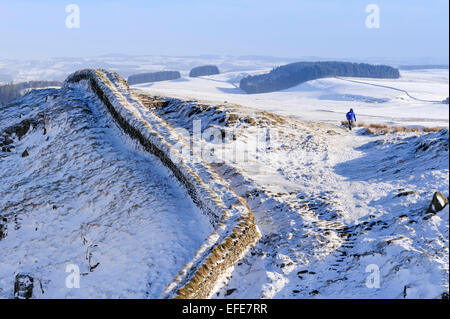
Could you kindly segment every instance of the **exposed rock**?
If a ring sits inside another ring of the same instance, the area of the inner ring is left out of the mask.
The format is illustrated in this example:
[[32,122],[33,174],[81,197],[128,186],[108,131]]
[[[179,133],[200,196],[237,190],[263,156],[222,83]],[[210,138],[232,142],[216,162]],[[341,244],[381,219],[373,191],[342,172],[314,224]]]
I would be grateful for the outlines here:
[[206,76],[218,74],[220,73],[219,69],[214,65],[204,65],[206,66],[201,66],[193,68],[190,72],[189,76],[192,77]]
[[428,212],[432,213],[436,213],[440,211],[448,204],[448,199],[440,192],[438,191],[434,193]]
[[414,194],[418,194],[414,191],[403,191],[405,192],[401,192],[395,196],[399,197],[406,196]]
[[310,292],[310,295],[318,295],[319,293],[319,291],[318,290],[314,290]]
[[19,139],[19,140],[29,131],[32,126],[36,126],[39,124],[35,121],[30,119],[25,119],[27,120],[24,120],[19,123],[7,128],[4,132],[10,135],[15,134],[16,134]]
[[30,155],[29,154],[28,149],[25,149],[21,155],[22,157],[26,157]]
[[32,296],[34,278],[27,274],[19,274],[21,273],[17,274],[15,278],[14,291],[14,298],[17,299],[30,299]]
[[228,289],[225,294],[227,296],[231,295],[231,294],[238,289],[235,288],[231,288],[233,289]]
[[8,136],[4,136],[2,139],[2,144],[6,146],[7,145],[9,145],[13,143],[14,141],[10,138]]
[[6,237],[6,232],[7,230],[6,225],[7,219],[5,218],[1,218],[0,221],[0,241],[1,239]]

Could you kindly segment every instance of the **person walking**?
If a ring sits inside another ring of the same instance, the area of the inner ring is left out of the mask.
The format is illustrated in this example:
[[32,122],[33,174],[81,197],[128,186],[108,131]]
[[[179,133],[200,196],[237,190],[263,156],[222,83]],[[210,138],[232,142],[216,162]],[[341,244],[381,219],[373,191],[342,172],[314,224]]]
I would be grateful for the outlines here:
[[348,123],[349,130],[352,130],[352,125],[353,127],[354,122],[356,122],[356,117],[354,112],[352,108],[351,108],[349,112],[347,112],[346,116]]

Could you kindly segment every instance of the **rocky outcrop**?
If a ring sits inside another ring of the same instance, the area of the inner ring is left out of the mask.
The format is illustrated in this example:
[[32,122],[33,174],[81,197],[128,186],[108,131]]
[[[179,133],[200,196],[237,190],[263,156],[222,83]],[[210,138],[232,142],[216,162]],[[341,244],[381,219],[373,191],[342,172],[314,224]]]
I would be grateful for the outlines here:
[[[10,126],[6,128],[2,131],[0,131],[0,150],[3,152],[11,152],[12,149],[15,149],[14,142],[16,138],[20,141],[27,133],[34,129],[42,127],[44,124],[44,117],[39,113],[37,119],[26,119],[14,125]],[[27,149],[22,153],[22,157],[28,156],[29,154]]]
[[31,129],[35,128],[42,125],[43,123],[43,117],[39,116],[37,120],[33,119],[26,119],[17,124],[11,126],[5,129],[2,134],[3,135],[2,139],[6,140],[9,137],[13,136],[17,136],[20,141],[24,135]]
[[428,212],[432,213],[436,213],[440,211],[445,208],[445,207],[448,203],[448,198],[444,196],[441,192],[438,191],[434,193],[431,203],[429,207]]
[[2,217],[0,219],[0,240],[6,237],[7,229],[7,227],[6,223],[8,218]]
[[173,80],[177,79],[181,77],[180,72],[176,71],[159,71],[161,72],[146,73],[131,75],[128,78],[128,84],[132,85],[136,84],[162,81]]
[[220,72],[217,66],[213,65],[204,65],[206,66],[201,66],[193,68],[190,72],[189,75],[189,77],[193,77],[206,76],[219,74]]

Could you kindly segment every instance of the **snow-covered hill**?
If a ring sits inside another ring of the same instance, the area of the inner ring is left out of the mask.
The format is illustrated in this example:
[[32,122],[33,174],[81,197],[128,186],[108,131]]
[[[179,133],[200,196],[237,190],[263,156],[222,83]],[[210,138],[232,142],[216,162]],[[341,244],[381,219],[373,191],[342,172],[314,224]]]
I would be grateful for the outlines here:
[[[81,77],[96,71],[84,71],[73,75],[61,89],[35,90],[0,109],[0,298],[13,298],[15,274],[29,274],[34,280],[33,298],[152,298],[172,296],[189,281],[197,289],[200,285],[194,274],[201,274],[206,281],[222,263],[217,247],[236,260],[233,267],[227,267],[212,289],[208,283],[201,283],[210,298],[439,298],[449,290],[448,241],[449,207],[435,214],[427,211],[436,190],[449,197],[449,135],[447,127],[434,133],[401,133],[371,135],[363,128],[350,131],[336,124],[347,105],[347,96],[395,99],[395,103],[371,100],[360,103],[362,116],[375,108],[385,114],[384,122],[448,124],[448,109],[444,112],[441,104],[413,101],[402,92],[365,83],[359,84],[339,79],[317,80],[283,92],[249,96],[241,94],[234,85],[244,74],[240,71],[202,78],[177,80],[133,87],[142,94],[139,101],[117,74],[103,71],[96,74],[104,83],[113,83],[107,94],[115,96],[114,105],[105,107],[89,80]],[[116,108],[135,127],[146,129],[145,136],[159,144],[158,157],[149,154],[144,147],[117,126],[106,108]],[[417,85],[407,82],[383,83],[427,99],[442,94],[447,72],[440,81],[434,72],[423,86],[428,93],[419,93]],[[261,234],[261,239],[247,250],[233,252],[240,235],[233,226],[253,215],[257,229],[246,245]],[[164,166],[160,159],[177,153],[170,154],[178,145],[203,147],[199,157]],[[66,288],[67,264],[78,265],[82,275],[79,289]],[[195,120],[201,120],[202,139],[191,140]],[[298,118],[317,120],[318,114],[335,114],[326,121],[303,121]],[[412,115],[429,106],[426,121]],[[317,108],[322,102],[336,107],[326,113]],[[204,212],[221,210],[213,223]],[[189,186],[191,182],[203,187],[198,193]],[[214,260],[203,273],[202,261]],[[204,154],[210,155],[212,160],[205,164]],[[442,83],[434,92],[431,83]],[[295,109],[302,96],[304,105]],[[318,98],[326,94],[332,101]],[[367,279],[380,278],[370,284]]]
[[[209,220],[201,213],[185,190],[157,158],[136,148],[135,143],[119,130],[94,95],[81,88],[77,89],[58,89],[36,90],[0,109],[0,142],[3,148],[0,154],[0,223],[3,236],[0,236],[0,299],[13,297],[15,275],[19,273],[30,274],[34,279],[34,297],[46,298],[158,298],[180,270],[192,257],[212,230]],[[66,267],[70,264],[78,265],[81,274],[80,289],[69,289],[66,285]]]
[[[192,122],[199,119],[205,127],[215,127],[234,134],[234,142],[223,144],[224,161],[213,165],[217,170],[247,202],[254,213],[263,237],[224,279],[222,287],[217,287],[215,297],[228,298],[438,298],[448,290],[448,207],[435,215],[426,212],[435,191],[442,191],[448,198],[449,172],[449,137],[447,128],[435,133],[415,135],[403,133],[378,136],[364,134],[364,128],[354,133],[335,125],[313,122],[304,122],[288,117],[282,117],[239,105],[227,104],[206,105],[198,102],[164,98],[166,105],[156,107],[149,105],[156,113],[175,127],[193,130]],[[366,287],[367,268],[375,265],[380,272],[380,288]],[[235,160],[234,156],[250,149],[253,142],[260,151],[249,153],[249,160]],[[218,147],[213,140],[208,147]]]

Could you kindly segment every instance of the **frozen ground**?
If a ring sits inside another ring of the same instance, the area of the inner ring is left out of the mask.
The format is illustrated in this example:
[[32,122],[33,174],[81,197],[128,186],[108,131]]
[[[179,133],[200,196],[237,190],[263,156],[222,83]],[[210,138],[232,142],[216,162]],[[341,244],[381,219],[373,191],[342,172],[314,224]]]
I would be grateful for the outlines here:
[[[440,189],[448,197],[448,131],[421,136],[391,136],[378,138],[352,135],[338,130],[336,135],[328,136],[327,127],[303,125],[300,131],[283,130],[282,137],[272,146],[273,152],[261,155],[259,173],[251,172],[245,164],[235,166],[259,188],[279,199],[276,204],[250,196],[249,200],[255,212],[264,237],[235,268],[228,283],[217,292],[217,297],[252,298],[439,298],[443,292],[448,291],[448,208],[435,216],[425,214],[433,192]],[[374,264],[380,270],[380,287],[369,289],[365,283],[369,274],[365,268]],[[426,152],[419,149],[422,143],[433,145]],[[282,206],[289,202],[289,208]]]
[[[86,94],[82,91],[49,89],[34,91],[12,104],[1,108],[0,135],[10,140],[6,146],[10,151],[0,151],[0,229],[6,236],[0,239],[0,298],[12,298],[16,273],[29,273],[34,279],[34,297],[43,298],[157,298],[186,262],[190,260],[212,230],[208,220],[193,203],[185,190],[157,158],[139,150],[115,125],[92,94]],[[77,264],[82,275],[79,289],[66,289],[67,264]],[[14,125],[31,120],[31,127],[24,130]],[[26,149],[29,155],[21,157]]]

